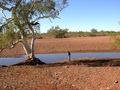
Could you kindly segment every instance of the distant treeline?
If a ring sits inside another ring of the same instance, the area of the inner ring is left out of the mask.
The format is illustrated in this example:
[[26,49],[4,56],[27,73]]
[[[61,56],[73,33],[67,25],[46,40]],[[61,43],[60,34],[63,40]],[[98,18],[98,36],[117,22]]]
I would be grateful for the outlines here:
[[[90,30],[90,32],[85,32],[81,31],[77,32],[68,32],[69,29],[65,28],[66,29],[62,29],[58,26],[54,26],[56,27],[52,27],[46,32],[48,33],[43,33],[39,34],[41,33],[36,33],[36,38],[41,39],[43,38],[41,37],[45,35],[46,36],[58,38],[62,38],[75,37],[84,37],[88,36],[92,37],[97,36],[105,36],[109,35],[114,34],[120,35],[120,32],[110,31],[103,31],[105,30],[98,31],[98,30],[93,28],[93,29]],[[28,34],[28,38],[31,38],[32,36],[32,34]]]

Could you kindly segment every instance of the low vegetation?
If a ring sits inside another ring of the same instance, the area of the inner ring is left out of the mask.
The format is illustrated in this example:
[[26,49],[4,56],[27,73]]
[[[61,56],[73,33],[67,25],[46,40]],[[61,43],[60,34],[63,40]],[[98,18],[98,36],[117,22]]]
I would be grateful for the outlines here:
[[[69,33],[69,29],[65,28],[66,29],[62,29],[58,26],[53,27],[53,26],[46,32],[48,33],[43,33],[39,34],[41,33],[36,33],[36,38],[38,39],[42,39],[44,35],[45,36],[57,38],[62,38],[77,37],[83,37],[90,36],[88,37],[102,36],[107,36],[116,35],[120,35],[120,32],[112,31],[113,30],[109,31],[103,31],[105,30],[98,31],[98,30],[93,28],[93,29],[90,30],[90,32],[78,31],[79,32],[75,31],[77,32],[72,32],[70,31]],[[30,32],[27,37],[30,38],[32,38],[32,34]]]

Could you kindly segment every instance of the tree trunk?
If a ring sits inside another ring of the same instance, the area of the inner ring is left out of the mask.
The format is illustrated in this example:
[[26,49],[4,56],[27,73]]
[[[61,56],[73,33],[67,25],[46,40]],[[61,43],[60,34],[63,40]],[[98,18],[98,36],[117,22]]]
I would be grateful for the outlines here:
[[[32,58],[31,53],[32,52],[29,46],[27,39],[27,37],[24,37],[22,33],[23,32],[20,32],[22,40],[22,44],[24,49],[27,56],[27,60],[31,58]],[[22,30],[21,29],[21,31],[22,31]]]
[[34,47],[35,37],[35,33],[33,31],[33,36],[31,42],[31,52],[33,59],[35,57],[34,54]]
[[35,58],[34,51],[34,47],[35,35],[34,30],[31,25],[29,26],[32,32],[32,36],[31,45],[31,50],[29,45],[27,39],[27,37],[23,37],[25,36],[21,35],[23,40],[23,47],[26,53],[27,57],[27,59],[34,59]]
[[34,48],[35,36],[34,30],[30,24],[29,26],[32,32],[32,36],[31,45],[31,55],[34,59],[35,57],[34,52]]
[[[23,37],[22,33],[21,36],[21,37],[23,40],[22,45],[23,43],[23,47],[28,58],[26,58],[28,59],[22,62],[20,62],[16,64],[11,65],[9,66],[23,65],[35,65],[40,64],[38,65],[47,64],[43,62],[36,58],[35,59],[34,52],[34,42],[35,38],[35,34],[33,31],[33,36],[31,42],[31,50],[29,45],[27,39],[27,37]],[[32,28],[32,30],[33,30],[33,29]]]
[[32,52],[29,46],[27,39],[27,38],[26,36],[23,40],[23,44],[22,42],[23,46],[23,47],[27,56],[27,59],[34,58],[32,56]]

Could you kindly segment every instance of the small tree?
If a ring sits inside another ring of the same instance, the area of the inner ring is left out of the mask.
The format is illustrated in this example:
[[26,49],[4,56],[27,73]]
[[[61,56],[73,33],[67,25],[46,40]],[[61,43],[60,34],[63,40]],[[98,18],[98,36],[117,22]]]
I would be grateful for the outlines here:
[[[39,26],[39,23],[37,22],[39,19],[46,18],[54,18],[52,19],[58,18],[59,12],[63,10],[67,5],[67,0],[4,0],[0,1],[0,8],[1,12],[0,13],[4,16],[0,18],[0,33],[1,31],[0,38],[0,52],[1,52],[6,48],[12,48],[20,42],[21,42],[26,53],[28,58],[30,59],[30,58],[34,59],[35,58],[34,51],[35,32],[36,27],[40,27]],[[32,33],[31,48],[28,44],[27,37],[27,33],[30,32]],[[4,11],[6,11],[10,12],[11,17],[9,17],[7,18]],[[37,28],[38,31],[39,28]]]
[[67,27],[66,29],[62,29],[58,26],[53,27],[53,25],[47,32],[48,35],[50,36],[54,36],[56,38],[61,38],[65,37],[65,35],[68,31]]
[[97,29],[93,29],[95,28],[91,29],[91,33],[95,33],[93,34],[98,33]]
[[98,33],[97,29],[93,29],[95,28],[91,29],[91,33],[88,34],[91,36],[96,36],[96,33]]

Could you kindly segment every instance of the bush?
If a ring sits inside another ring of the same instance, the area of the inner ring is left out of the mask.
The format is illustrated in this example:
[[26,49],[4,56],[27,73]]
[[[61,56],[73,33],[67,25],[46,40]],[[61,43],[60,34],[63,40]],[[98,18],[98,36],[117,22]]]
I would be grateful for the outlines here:
[[89,33],[89,36],[93,37],[96,36],[94,33]]
[[[43,38],[40,34],[36,34],[35,38],[38,39],[42,39]],[[28,34],[30,35],[27,35],[27,38],[31,39],[32,38],[32,34]]]
[[93,29],[95,28],[91,29],[91,33],[98,33],[97,29]]
[[37,39],[41,39],[44,38],[40,35],[36,35],[35,38]]
[[32,35],[27,35],[27,38],[32,38]]
[[58,26],[54,27],[56,28],[52,27],[47,31],[47,34],[50,36],[52,36],[56,38],[65,38],[67,36],[64,36],[68,33],[68,29],[60,29],[60,27]]

